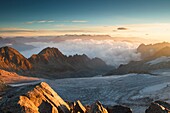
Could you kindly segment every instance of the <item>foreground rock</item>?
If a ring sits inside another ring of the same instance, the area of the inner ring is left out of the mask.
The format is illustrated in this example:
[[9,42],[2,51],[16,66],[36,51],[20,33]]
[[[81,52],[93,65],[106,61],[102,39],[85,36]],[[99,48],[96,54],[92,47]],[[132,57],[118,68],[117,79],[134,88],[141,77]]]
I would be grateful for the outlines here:
[[132,113],[130,109],[130,108],[125,107],[121,106],[114,106],[110,108],[106,106],[108,108],[107,109],[98,101],[97,101],[90,106],[89,105],[85,106],[83,106],[81,102],[79,100],[75,102],[66,102],[45,82],[42,82],[36,85],[25,86],[14,88],[7,92],[5,96],[4,95],[2,99],[0,99],[0,113]]
[[0,81],[0,93],[6,90],[9,86],[7,86],[4,82]]
[[92,104],[91,109],[89,113],[108,113],[108,112],[99,101],[96,101],[96,102]]
[[116,106],[107,107],[107,109],[108,113],[132,113],[132,110],[130,108],[120,105],[114,105]]
[[152,103],[151,104],[147,110],[146,109],[145,113],[170,113],[170,104],[167,103],[162,101],[156,101]]
[[86,108],[82,105],[80,101],[78,99],[78,101],[74,103],[73,112],[74,113],[79,113],[77,112],[82,113],[86,113]]
[[41,83],[35,86],[34,85],[25,87],[18,88],[17,90],[13,90],[2,100],[2,104],[0,106],[1,112],[4,113],[59,113],[69,113],[70,109],[67,103],[65,103],[63,99],[47,84],[44,82]]

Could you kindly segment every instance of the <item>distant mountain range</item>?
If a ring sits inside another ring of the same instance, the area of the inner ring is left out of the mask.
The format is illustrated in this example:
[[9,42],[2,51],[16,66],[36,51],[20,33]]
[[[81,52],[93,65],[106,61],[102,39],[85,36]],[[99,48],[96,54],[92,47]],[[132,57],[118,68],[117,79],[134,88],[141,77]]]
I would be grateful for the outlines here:
[[47,78],[56,78],[75,77],[85,77],[99,75],[104,73],[108,71],[112,68],[114,68],[112,66],[108,66],[105,62],[98,58],[95,58],[91,59],[85,55],[80,55],[68,56],[68,57],[64,55],[56,48],[49,48],[49,47],[42,50],[39,54],[35,54],[30,57],[31,58],[26,58],[16,50],[10,47],[5,46],[7,47],[4,47],[0,48],[0,69],[3,69],[9,71],[16,72],[19,74],[32,76],[36,77]]
[[162,43],[153,44],[147,45],[141,44],[137,49],[137,53],[138,51],[141,55],[141,61],[132,61],[129,63],[124,65],[120,65],[117,69],[114,69],[106,74],[104,75],[119,75],[131,73],[146,73],[153,74],[154,71],[163,69],[165,70],[170,69],[170,43],[164,42]]

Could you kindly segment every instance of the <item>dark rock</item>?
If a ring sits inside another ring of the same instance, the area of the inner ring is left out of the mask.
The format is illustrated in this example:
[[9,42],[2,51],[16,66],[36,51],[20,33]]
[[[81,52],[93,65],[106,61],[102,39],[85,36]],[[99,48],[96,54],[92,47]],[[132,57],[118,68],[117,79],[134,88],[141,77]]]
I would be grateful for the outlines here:
[[169,113],[170,111],[169,109],[170,107],[168,103],[160,101],[156,101],[152,103],[151,104],[148,109],[146,109],[145,113]]
[[111,69],[111,66],[108,66],[105,62],[98,58],[91,59],[87,56],[85,54],[81,55],[77,55],[71,56],[68,57],[64,55],[56,48],[48,48],[50,47],[43,49],[40,53],[32,55],[28,60],[30,61],[33,66],[35,75],[35,74],[47,78],[59,78],[76,77],[95,76],[102,73],[106,72]]
[[132,110],[130,108],[120,105],[114,105],[116,106],[108,107],[107,106],[108,113],[132,113]]
[[108,113],[108,112],[99,101],[97,101],[91,105],[91,109],[90,109],[89,113]]
[[78,101],[74,103],[73,113],[86,113],[86,108],[82,105],[80,101],[78,99]]

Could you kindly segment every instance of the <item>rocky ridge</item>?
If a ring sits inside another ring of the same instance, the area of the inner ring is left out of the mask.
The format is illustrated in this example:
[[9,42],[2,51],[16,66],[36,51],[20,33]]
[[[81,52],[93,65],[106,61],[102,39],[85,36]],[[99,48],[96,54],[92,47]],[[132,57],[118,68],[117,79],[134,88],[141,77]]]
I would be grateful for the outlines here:
[[19,74],[32,76],[36,77],[47,78],[57,78],[76,77],[84,77],[93,76],[104,73],[111,69],[111,66],[108,66],[105,62],[98,58],[95,58],[91,59],[85,55],[81,55],[67,56],[63,55],[57,48],[47,48],[43,49],[40,53],[32,55],[29,59],[26,58],[16,50],[10,47],[5,46],[7,47],[4,47],[0,48],[0,69],[3,69],[9,71],[15,72]]
[[116,69],[114,69],[111,71],[105,74],[106,75],[120,75],[132,73],[147,74],[153,74],[152,72],[156,71],[154,70],[169,69],[170,65],[170,61],[168,60],[170,56],[170,43],[162,42],[164,43],[159,43],[151,45],[146,45],[142,44],[138,47],[138,51],[141,55],[142,60],[138,61],[132,61],[127,64],[121,65]]

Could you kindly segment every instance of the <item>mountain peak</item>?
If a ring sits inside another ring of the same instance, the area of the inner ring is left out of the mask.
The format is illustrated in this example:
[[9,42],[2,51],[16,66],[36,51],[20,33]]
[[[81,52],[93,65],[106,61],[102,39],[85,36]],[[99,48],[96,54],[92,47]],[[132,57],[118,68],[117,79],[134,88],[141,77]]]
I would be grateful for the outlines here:
[[37,54],[32,55],[29,59],[30,62],[35,63],[39,63],[43,64],[41,63],[45,64],[43,63],[48,64],[50,61],[52,64],[55,63],[60,59],[62,60],[66,58],[65,57],[58,49],[58,48],[51,47],[53,48],[48,47],[42,50],[42,51]]
[[60,56],[64,56],[59,50],[58,48],[53,48],[55,47],[50,48],[52,47],[48,47],[44,49],[39,53],[37,54],[39,55],[43,55],[52,56],[59,57]]
[[10,47],[6,46],[5,47],[1,47],[0,50],[0,63],[1,61],[0,65],[1,69],[10,70],[10,71],[15,70],[15,71],[22,70],[27,70],[32,68],[32,66],[26,58],[16,50]]

